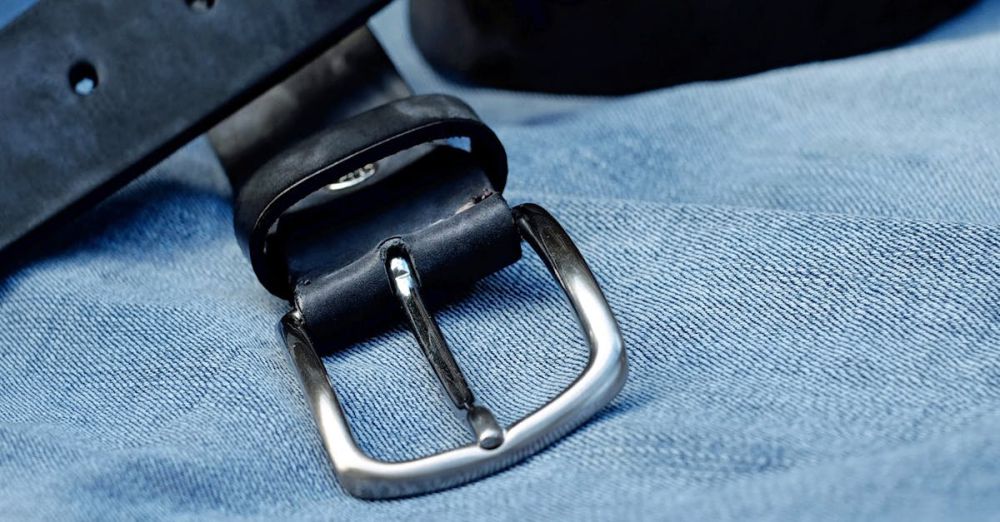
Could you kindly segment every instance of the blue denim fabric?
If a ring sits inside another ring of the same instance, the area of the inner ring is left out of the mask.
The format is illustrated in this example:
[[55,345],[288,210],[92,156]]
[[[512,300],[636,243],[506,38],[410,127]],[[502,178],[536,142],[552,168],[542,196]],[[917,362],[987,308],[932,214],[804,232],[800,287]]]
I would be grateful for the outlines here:
[[[335,480],[274,327],[287,306],[261,289],[233,238],[230,205],[223,174],[203,140],[192,144],[86,217],[56,248],[0,285],[0,519],[395,519],[418,520],[672,519],[687,520],[1000,520],[1000,51],[1000,0],[990,0],[910,46],[853,58],[784,69],[737,80],[684,86],[615,100],[512,94],[449,84],[432,75],[407,44],[398,4],[377,21],[378,32],[418,91],[445,90],[465,97],[494,123],[510,154],[509,200],[540,202],[558,217],[586,255],[618,314],[630,354],[631,376],[620,397],[593,421],[521,465],[465,487],[401,501],[367,502],[347,497]],[[537,407],[570,381],[585,361],[585,349],[570,312],[540,262],[529,253],[524,261],[482,282],[474,294],[439,313],[440,322],[478,395],[507,423]],[[378,457],[403,459],[467,441],[407,331],[397,329],[324,360],[365,450]]]

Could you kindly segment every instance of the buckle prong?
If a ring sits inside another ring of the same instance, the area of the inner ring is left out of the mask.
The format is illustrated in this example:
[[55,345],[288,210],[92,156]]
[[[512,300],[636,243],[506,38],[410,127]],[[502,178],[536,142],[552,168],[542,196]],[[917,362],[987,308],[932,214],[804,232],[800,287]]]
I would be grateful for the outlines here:
[[465,412],[466,419],[476,437],[478,445],[484,449],[494,449],[503,442],[504,432],[489,409],[477,404],[474,396],[451,351],[448,346],[439,327],[424,303],[410,261],[401,255],[395,255],[388,260],[388,268],[393,290],[400,302],[416,339],[427,360],[455,407]]

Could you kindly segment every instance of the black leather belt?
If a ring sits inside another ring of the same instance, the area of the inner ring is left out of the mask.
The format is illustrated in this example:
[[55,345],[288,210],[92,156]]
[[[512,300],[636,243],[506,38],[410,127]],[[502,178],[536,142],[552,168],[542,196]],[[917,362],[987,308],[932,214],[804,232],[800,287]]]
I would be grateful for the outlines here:
[[[292,309],[282,320],[282,334],[337,476],[347,492],[365,498],[386,498],[423,493],[460,484],[517,462],[579,425],[610,401],[624,384],[626,364],[620,331],[605,299],[572,241],[549,214],[534,204],[510,208],[501,194],[507,177],[506,153],[494,133],[459,99],[442,95],[412,96],[370,33],[363,26],[212,130],[210,137],[234,186],[236,234],[261,284],[275,295],[290,301]],[[57,218],[77,210],[213,120],[222,108],[283,67],[273,58],[262,60],[269,65],[239,67],[233,54],[221,68],[231,79],[213,73],[202,83],[189,79],[172,83],[175,89],[190,84],[208,100],[185,92],[178,100],[158,99],[179,114],[169,115],[155,106],[162,86],[145,99],[146,65],[131,57],[95,61],[97,72],[108,71],[105,79],[58,103],[58,119],[86,113],[93,139],[80,142],[87,126],[55,136],[33,149],[20,133],[3,144],[17,155],[4,166],[3,177],[29,196],[5,213],[5,253],[18,252],[21,244]],[[530,415],[504,428],[476,398],[429,310],[476,281],[520,259],[522,239],[540,255],[562,287],[579,320],[589,347],[590,359],[582,374],[564,391]],[[346,346],[404,318],[456,409],[466,417],[474,440],[464,447],[404,462],[381,462],[365,455],[358,448],[317,353]],[[289,58],[332,35],[343,35],[379,2],[333,2],[321,9],[313,2],[300,1],[280,4],[217,2],[211,10],[182,16],[251,17],[276,12],[298,37],[281,37],[275,52]],[[31,24],[67,29],[49,1],[39,5],[13,31],[23,37]],[[117,16],[108,2],[89,1],[72,10],[86,29]],[[245,48],[229,42],[231,52],[269,52],[243,29],[276,38],[266,26],[236,26]],[[66,95],[50,85],[18,91],[15,101],[40,105],[46,96]],[[59,165],[83,168],[82,181],[67,188]],[[148,16],[164,13],[165,24],[182,17],[174,8],[159,4]],[[94,37],[109,57],[118,57],[120,42]],[[61,161],[39,156],[61,145],[75,150]],[[158,22],[145,20],[146,30],[176,41]],[[138,123],[137,106],[153,110],[152,123]],[[205,25],[209,33],[224,26],[218,21]],[[30,181],[14,168],[33,169]],[[18,113],[5,99],[4,112]],[[122,11],[138,16],[132,3]],[[325,23],[299,19],[315,15]],[[200,65],[180,69],[198,73]],[[162,71],[153,76],[169,83]]]
[[[516,462],[578,425],[614,397],[625,381],[626,366],[620,333],[604,297],[571,240],[548,213],[533,204],[510,209],[501,194],[507,177],[506,153],[494,133],[459,99],[442,95],[408,96],[387,58],[366,29],[361,29],[308,67],[231,118],[210,134],[236,187],[235,221],[237,234],[261,283],[277,296],[291,300],[293,309],[283,320],[283,333],[339,480],[350,493],[364,498],[384,498],[421,493],[459,484]],[[582,324],[592,357],[582,375],[566,390],[537,411],[507,428],[501,427],[488,407],[477,402],[429,309],[519,258],[522,238],[532,245],[561,283]],[[349,344],[401,319],[405,318],[455,408],[464,415],[476,440],[465,447],[402,463],[377,462],[358,450],[317,353]],[[311,124],[284,126],[285,114],[307,104],[291,101],[307,97]],[[342,97],[321,95],[325,91],[338,92],[341,85],[367,86],[347,104]],[[262,121],[269,122],[270,133],[257,132]],[[337,63],[338,76],[322,75]]]
[[0,83],[0,172],[5,188],[0,193],[0,269],[9,270],[21,262],[41,239],[68,225],[73,218],[202,133],[360,26],[386,0],[250,0],[207,2],[182,1],[126,2],[111,0],[41,0],[0,31],[0,58],[7,80]]

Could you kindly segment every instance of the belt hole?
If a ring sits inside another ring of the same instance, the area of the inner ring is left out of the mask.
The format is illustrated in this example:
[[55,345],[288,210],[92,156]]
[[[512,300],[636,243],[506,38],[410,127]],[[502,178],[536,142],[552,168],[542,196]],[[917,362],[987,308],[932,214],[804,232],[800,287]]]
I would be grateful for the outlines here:
[[86,61],[80,61],[73,65],[69,71],[69,80],[71,88],[77,95],[86,96],[92,94],[99,84],[99,80],[97,72],[94,66],[90,63]]
[[214,7],[215,3],[215,0],[185,0],[185,2],[190,9],[197,11],[206,11]]

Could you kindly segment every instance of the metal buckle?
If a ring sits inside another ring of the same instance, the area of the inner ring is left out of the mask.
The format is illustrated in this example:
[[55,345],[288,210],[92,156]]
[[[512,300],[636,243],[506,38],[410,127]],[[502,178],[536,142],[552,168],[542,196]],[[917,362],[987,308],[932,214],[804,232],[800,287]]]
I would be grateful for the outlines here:
[[421,494],[460,485],[510,466],[539,450],[575,428],[605,406],[625,384],[627,367],[622,338],[616,321],[595,279],[571,239],[551,215],[537,205],[527,204],[513,208],[514,219],[522,236],[540,256],[560,284],[574,309],[589,346],[589,360],[584,370],[573,383],[545,405],[505,429],[501,428],[490,411],[476,402],[436,323],[423,304],[412,268],[405,256],[391,256],[387,266],[392,284],[424,353],[455,406],[464,410],[477,442],[436,454],[402,462],[389,462],[373,459],[359,450],[323,365],[304,330],[300,313],[293,310],[282,319],[283,337],[301,382],[324,444],[340,484],[351,495],[368,499],[382,499]]

